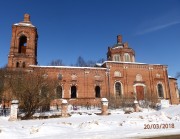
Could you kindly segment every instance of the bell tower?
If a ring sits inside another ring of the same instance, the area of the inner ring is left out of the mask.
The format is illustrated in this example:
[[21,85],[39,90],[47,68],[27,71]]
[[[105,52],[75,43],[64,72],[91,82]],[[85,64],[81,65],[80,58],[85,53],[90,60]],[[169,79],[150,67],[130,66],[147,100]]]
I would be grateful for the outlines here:
[[8,68],[25,68],[29,66],[30,65],[37,65],[37,41],[38,39],[37,28],[31,23],[29,14],[25,14],[24,16],[24,20],[18,23],[12,25],[12,34],[10,50],[8,57]]
[[122,62],[135,62],[135,52],[131,47],[130,49],[127,42],[123,43],[122,40],[122,35],[118,35],[117,38],[117,44],[116,44],[112,47],[108,47],[107,58],[107,60],[111,61]]

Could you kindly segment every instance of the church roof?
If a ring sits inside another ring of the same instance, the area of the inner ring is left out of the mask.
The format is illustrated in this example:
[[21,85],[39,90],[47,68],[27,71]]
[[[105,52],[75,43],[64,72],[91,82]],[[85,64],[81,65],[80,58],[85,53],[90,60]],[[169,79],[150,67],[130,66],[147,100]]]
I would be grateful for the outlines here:
[[69,66],[44,66],[40,65],[42,66],[38,65],[29,65],[30,67],[39,68],[64,68],[68,69],[66,68],[73,69],[96,69],[100,70],[98,69],[102,70],[106,70],[106,68],[100,67],[83,67]]
[[123,43],[120,43],[113,45],[112,49],[123,48],[124,47]]
[[31,22],[30,19],[30,15],[29,14],[25,14],[24,16],[24,20],[18,23],[13,24],[17,26],[22,26],[35,27]]
[[18,23],[13,24],[19,26],[23,26],[36,27],[30,23],[25,23],[21,22],[19,23]]
[[134,62],[127,62],[113,61],[105,61],[101,64],[104,65],[106,63],[110,63],[123,64],[130,64],[143,65],[149,65],[154,66],[152,65],[157,66],[166,66],[168,65],[158,64],[150,64],[146,63]]

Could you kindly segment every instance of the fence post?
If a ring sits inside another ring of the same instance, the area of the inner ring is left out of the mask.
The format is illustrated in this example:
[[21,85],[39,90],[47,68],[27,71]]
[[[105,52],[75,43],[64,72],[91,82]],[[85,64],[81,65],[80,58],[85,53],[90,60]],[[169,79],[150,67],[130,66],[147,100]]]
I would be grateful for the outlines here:
[[137,100],[135,100],[134,103],[134,110],[135,112],[139,112],[140,110],[140,108]]
[[17,119],[17,113],[19,101],[17,100],[12,100],[11,105],[10,116],[9,121],[16,121]]
[[102,110],[101,115],[108,115],[108,100],[106,98],[102,98],[101,101],[101,112]]
[[68,104],[67,100],[63,99],[65,100],[62,100],[61,109],[61,116],[63,117],[67,117],[68,115]]

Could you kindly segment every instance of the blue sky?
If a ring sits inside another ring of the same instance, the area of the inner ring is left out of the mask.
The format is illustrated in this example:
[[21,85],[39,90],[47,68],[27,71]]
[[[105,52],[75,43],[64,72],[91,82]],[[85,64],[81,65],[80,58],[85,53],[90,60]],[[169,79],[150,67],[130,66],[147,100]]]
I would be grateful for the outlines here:
[[101,58],[106,58],[107,48],[116,43],[116,37],[119,33],[123,35],[123,41],[128,42],[130,47],[134,49],[136,53],[136,61],[151,64],[163,64],[168,65],[169,76],[175,76],[177,72],[180,72],[180,64],[179,60],[180,50],[180,0],[42,0],[1,0],[0,3],[0,49],[1,47],[0,56],[0,67],[6,64],[10,46],[12,24],[22,21],[24,13],[29,13],[31,16],[31,21],[38,29],[39,38],[38,41],[38,61],[40,65],[46,65],[55,59],[61,59],[65,65],[75,64],[78,56],[82,56],[86,60],[98,60]]

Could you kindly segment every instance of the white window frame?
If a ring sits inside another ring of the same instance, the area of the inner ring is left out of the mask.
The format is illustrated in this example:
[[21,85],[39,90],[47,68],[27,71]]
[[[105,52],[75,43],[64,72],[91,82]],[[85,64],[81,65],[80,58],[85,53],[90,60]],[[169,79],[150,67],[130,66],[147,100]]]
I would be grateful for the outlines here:
[[[163,83],[159,82],[158,82],[156,87],[157,91],[158,98],[165,98],[165,92]],[[158,85],[161,84],[162,85],[163,97],[160,97],[159,94]]]
[[121,97],[124,93],[123,89],[123,85],[120,81],[116,81],[114,84],[114,94],[116,97],[116,85],[115,87],[116,83],[120,83],[121,87]]
[[124,62],[131,62],[131,59],[129,54],[128,53],[124,53]]
[[119,54],[115,54],[114,56],[113,54],[113,61],[119,61],[117,62],[121,61],[121,59]]

